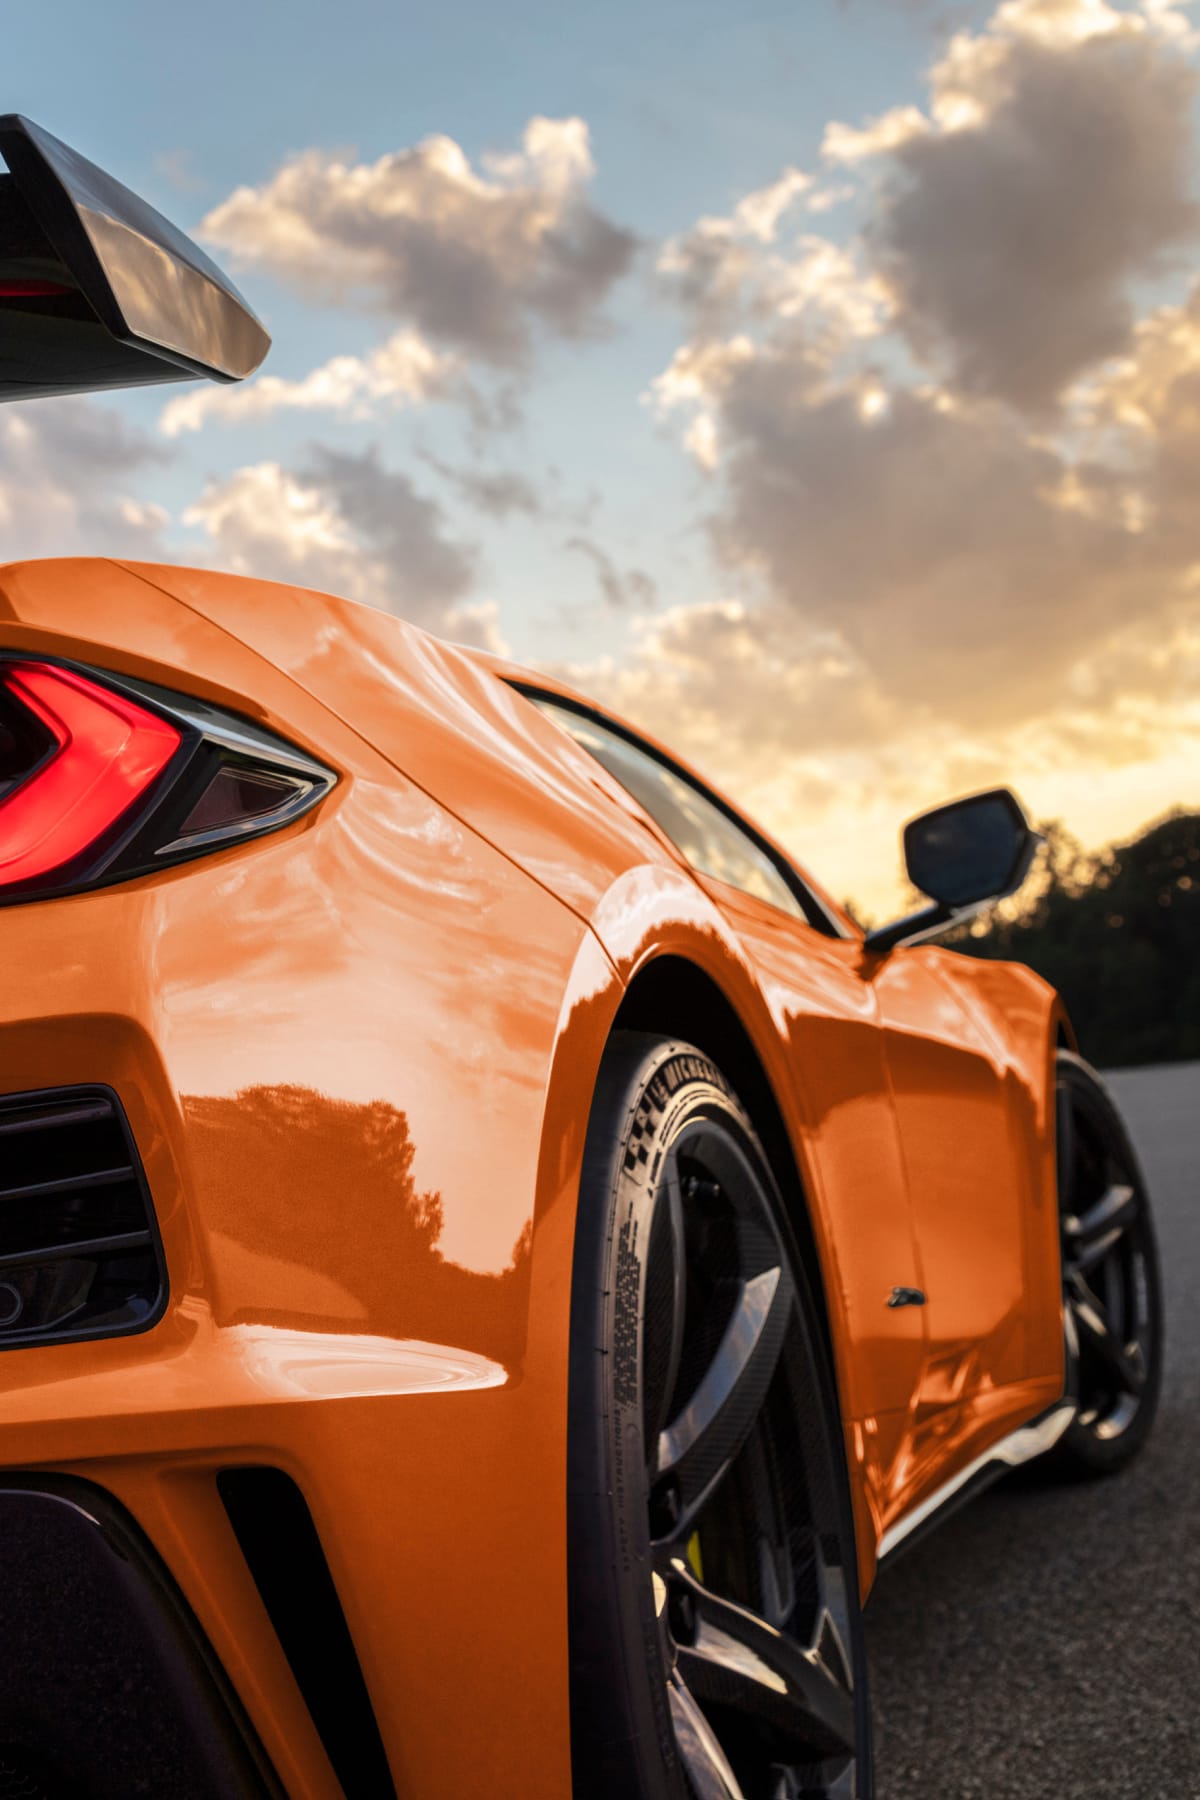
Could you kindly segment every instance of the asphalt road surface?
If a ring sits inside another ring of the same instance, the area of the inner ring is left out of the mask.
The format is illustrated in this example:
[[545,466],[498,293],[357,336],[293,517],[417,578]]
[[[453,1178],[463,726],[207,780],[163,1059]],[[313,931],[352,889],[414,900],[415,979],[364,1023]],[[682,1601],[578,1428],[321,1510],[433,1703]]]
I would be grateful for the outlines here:
[[1066,1488],[1000,1484],[955,1515],[882,1576],[867,1610],[881,1800],[1200,1800],[1200,1176],[1200,1063],[1107,1074],[1140,1155],[1156,1211],[1165,1281],[1167,1350],[1163,1391],[1155,1433],[1132,1469],[1107,1480]]

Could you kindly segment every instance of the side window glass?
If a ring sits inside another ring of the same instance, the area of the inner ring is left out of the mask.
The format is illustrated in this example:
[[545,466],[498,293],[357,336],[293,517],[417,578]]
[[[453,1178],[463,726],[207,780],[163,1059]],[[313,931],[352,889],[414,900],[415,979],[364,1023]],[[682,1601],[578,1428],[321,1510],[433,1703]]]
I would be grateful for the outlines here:
[[826,921],[812,919],[771,855],[692,782],[626,736],[567,706],[526,690],[528,697],[591,754],[636,799],[695,869],[828,930]]

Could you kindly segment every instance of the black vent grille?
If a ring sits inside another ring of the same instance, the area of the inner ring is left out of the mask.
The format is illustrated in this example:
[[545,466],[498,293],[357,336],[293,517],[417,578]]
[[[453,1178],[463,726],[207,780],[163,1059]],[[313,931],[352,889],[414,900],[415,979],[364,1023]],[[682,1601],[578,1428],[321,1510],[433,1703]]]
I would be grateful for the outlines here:
[[300,1488],[285,1472],[268,1466],[246,1466],[219,1471],[216,1484],[240,1547],[346,1800],[395,1800],[395,1789],[379,1728],[353,1640],[315,1524]]
[[161,1315],[166,1299],[165,1269],[151,1202],[129,1127],[115,1095],[105,1087],[79,1087],[0,1097],[0,1348],[129,1333],[145,1329]]

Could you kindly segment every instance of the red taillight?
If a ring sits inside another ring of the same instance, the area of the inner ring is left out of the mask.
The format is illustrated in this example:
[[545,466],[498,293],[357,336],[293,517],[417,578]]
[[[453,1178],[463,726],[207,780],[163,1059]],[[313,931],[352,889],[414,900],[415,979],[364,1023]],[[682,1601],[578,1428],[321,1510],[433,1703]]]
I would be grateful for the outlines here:
[[313,809],[338,779],[334,772],[260,724],[215,705],[123,675],[0,651],[0,908],[90,890],[152,874],[279,831]]
[[181,733],[167,721],[129,699],[70,670],[44,663],[12,662],[0,669],[0,686],[47,731],[57,747],[0,799],[0,888],[32,881],[70,864],[100,842],[158,778],[181,744]]

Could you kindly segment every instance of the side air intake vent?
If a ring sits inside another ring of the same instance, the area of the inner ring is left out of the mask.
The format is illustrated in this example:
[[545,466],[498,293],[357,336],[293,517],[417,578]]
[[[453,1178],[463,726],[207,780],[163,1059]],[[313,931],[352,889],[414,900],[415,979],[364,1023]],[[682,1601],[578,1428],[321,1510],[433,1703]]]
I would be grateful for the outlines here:
[[346,1800],[395,1800],[395,1791],[379,1729],[351,1634],[316,1527],[302,1492],[286,1473],[269,1466],[228,1468],[217,1474],[217,1487],[242,1552]]
[[78,1087],[0,1097],[0,1348],[124,1334],[145,1329],[161,1315],[166,1298],[166,1274],[151,1203],[129,1127],[114,1093],[103,1087]]

